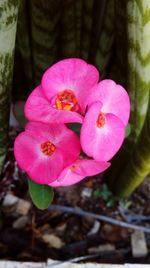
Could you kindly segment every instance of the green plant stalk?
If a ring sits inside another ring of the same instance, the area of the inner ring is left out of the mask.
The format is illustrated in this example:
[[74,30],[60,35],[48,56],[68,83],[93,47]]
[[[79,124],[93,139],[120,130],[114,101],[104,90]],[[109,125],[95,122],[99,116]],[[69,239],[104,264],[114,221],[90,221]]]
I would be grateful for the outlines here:
[[93,20],[93,16],[94,0],[83,0],[83,6],[82,13],[83,19],[82,23],[81,40],[81,57],[86,60],[88,60],[89,53],[90,49],[90,43],[92,28]]
[[[32,52],[31,39],[30,18],[29,3],[27,0],[22,0],[20,5],[18,17],[17,31],[16,42],[15,53],[15,57],[14,76],[15,76],[14,80],[15,84],[15,89],[14,94],[15,96],[17,92],[18,100],[21,98],[21,94],[23,95],[27,95],[31,89],[33,89],[34,85],[34,81],[32,63]],[[19,71],[20,73],[20,67],[22,70],[22,75],[18,75]],[[23,80],[23,74],[25,78]]]
[[114,31],[113,35],[115,36],[114,45],[113,43],[114,47],[113,49],[112,47],[113,53],[111,60],[110,70],[108,73],[109,77],[111,78],[126,88],[127,74],[127,27],[126,23],[127,19],[127,2],[126,0],[118,1],[120,0],[115,0],[114,7],[115,12]]
[[129,138],[134,146],[142,129],[146,115],[148,106],[149,93],[150,87],[150,34],[149,36],[150,30],[150,0],[137,0],[139,1],[128,0],[127,8],[127,12],[128,16],[127,15],[128,41],[128,89],[131,101],[131,116],[130,120],[131,126],[131,134]]
[[131,155],[125,170],[122,172],[115,185],[115,192],[122,197],[125,197],[131,194],[140,184],[150,171],[150,100],[149,103],[149,110],[148,108],[146,119],[142,130],[137,143]]
[[96,52],[95,63],[98,68],[100,71],[101,79],[104,79],[106,75],[106,70],[108,67],[109,62],[112,54],[113,53],[112,48],[113,48],[114,40],[115,32],[114,34],[115,28],[114,30],[115,22],[115,15],[114,0],[108,0],[106,6],[105,14],[104,15],[104,19],[101,32],[100,33],[97,51]]
[[76,0],[75,2],[74,0],[75,10],[75,23],[76,31],[75,29],[76,43],[76,55],[79,57],[81,57],[81,37],[82,21],[82,1],[80,0]]
[[9,136],[8,132],[9,128],[9,122],[10,102],[10,97],[12,77],[13,66],[14,54],[15,41],[16,33],[17,20],[19,4],[19,0],[0,0],[0,173],[1,173],[4,161],[7,151],[9,140]]
[[39,84],[41,80],[41,77],[46,68],[53,64],[54,62],[58,60],[59,54],[58,48],[60,44],[59,35],[59,30],[61,14],[61,10],[60,5],[61,1],[45,0],[44,1],[40,0],[33,0],[29,1],[30,7],[30,11],[31,33],[31,43],[32,59],[33,73],[35,85]]
[[[126,9],[127,2],[126,0],[118,1],[120,0],[115,0],[113,5],[114,13],[114,17],[115,19],[111,21],[110,18],[114,18],[108,14],[108,19],[110,22],[110,29],[112,28],[113,32],[108,34],[108,42],[109,40],[109,36],[113,38],[112,43],[110,50],[107,55],[108,60],[106,67],[104,75],[112,79],[126,88],[127,72],[127,29],[126,25],[127,15],[127,7]],[[125,158],[127,158],[127,150],[128,146],[126,146],[126,142],[125,142],[121,149],[113,159],[112,164],[110,168],[107,172],[107,181],[109,185],[109,186],[112,190],[115,184],[115,180],[117,180],[118,176],[118,175],[122,170],[122,164],[124,167],[125,163]],[[112,2],[110,2],[110,3],[112,6]]]
[[[128,44],[128,86],[127,88],[130,96],[131,102],[131,115],[130,119],[131,129],[131,133],[125,144],[123,149],[119,152],[118,156],[112,167],[111,173],[109,177],[109,183],[111,187],[115,191],[119,194],[126,195],[130,194],[141,182],[144,178],[148,170],[148,165],[146,169],[143,159],[144,155],[148,145],[141,141],[143,138],[143,131],[141,132],[143,126],[145,121],[146,115],[148,112],[148,103],[150,87],[150,40],[149,36],[150,28],[150,2],[147,0],[142,0],[134,1],[128,0],[127,7],[127,14]],[[137,162],[140,169],[138,172],[138,167],[133,164]],[[140,154],[136,152],[140,152],[141,156]],[[148,158],[148,155],[145,156]]]
[[77,57],[76,42],[76,16],[75,2],[77,1],[69,0],[64,0],[66,1],[62,1],[62,7],[61,20],[60,25],[61,23],[60,36],[60,46],[61,56],[62,58],[73,57]]

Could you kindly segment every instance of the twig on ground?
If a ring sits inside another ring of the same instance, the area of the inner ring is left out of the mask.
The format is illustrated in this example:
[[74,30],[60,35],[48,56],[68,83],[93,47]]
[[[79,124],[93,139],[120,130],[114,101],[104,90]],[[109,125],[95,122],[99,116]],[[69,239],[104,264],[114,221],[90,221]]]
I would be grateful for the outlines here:
[[143,221],[150,221],[150,216],[148,215],[149,216],[144,215],[132,214],[128,214],[127,217],[127,221],[130,222],[136,222],[137,223]]
[[[118,253],[120,256],[120,252],[122,254],[128,254],[131,250],[130,248],[126,248],[128,249],[120,250],[121,251],[116,250],[112,252],[113,251],[109,251],[105,252],[103,251],[98,253],[82,256],[81,256],[74,258],[63,261],[59,262],[61,261],[56,262],[55,265],[57,266],[61,265],[65,263],[77,263],[85,261],[89,261],[96,258],[105,257],[116,256]],[[53,264],[49,264],[48,267],[54,267]]]
[[104,215],[100,215],[90,212],[85,211],[79,208],[68,207],[66,206],[56,205],[53,205],[49,206],[49,211],[53,211],[55,210],[60,211],[66,213],[75,214],[82,217],[91,217],[98,220],[109,223],[115,225],[117,225],[121,227],[128,228],[136,230],[138,230],[142,231],[146,233],[150,233],[150,228],[138,225],[132,224],[118,220],[115,219]]
[[140,214],[130,213],[130,210],[124,208],[123,203],[122,205],[121,201],[118,207],[118,211],[119,209],[120,214],[125,222],[132,223],[137,223],[143,221],[150,221],[150,215],[144,215]]

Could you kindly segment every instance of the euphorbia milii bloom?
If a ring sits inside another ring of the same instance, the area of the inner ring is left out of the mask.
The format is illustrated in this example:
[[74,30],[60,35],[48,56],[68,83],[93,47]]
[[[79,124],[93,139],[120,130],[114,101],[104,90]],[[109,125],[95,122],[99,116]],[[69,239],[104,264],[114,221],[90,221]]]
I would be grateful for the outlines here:
[[98,82],[99,78],[99,74],[96,68],[92,65],[88,64],[83,60],[74,58],[63,60],[55,64],[46,71],[43,75],[41,85],[34,90],[29,97],[26,104],[25,109],[25,113],[26,117],[30,120],[43,122],[48,123],[66,123],[77,122],[82,123],[83,119],[82,115],[85,113],[87,102],[86,100],[92,87]]
[[48,184],[56,180],[63,169],[69,165],[73,162],[79,157],[80,151],[80,144],[79,140],[77,136],[73,131],[69,129],[63,124],[47,124],[36,122],[29,122],[26,126],[25,131],[18,135],[15,141],[14,149],[15,157],[20,167],[29,175],[30,179],[38,183],[43,184]]
[[90,104],[94,102],[99,101],[102,103],[101,112],[106,113],[110,113],[115,115],[119,118],[121,119],[125,126],[127,125],[130,113],[130,102],[128,94],[126,90],[120,85],[115,83],[113,80],[109,79],[105,79],[100,82],[92,88],[89,94],[88,99],[88,104]]
[[123,142],[125,134],[125,127],[122,121],[115,115],[110,113],[106,113],[102,112],[103,103],[99,102],[93,102],[95,103],[91,104],[86,114],[83,124],[81,128],[81,137],[80,135],[82,149],[89,157],[93,157],[96,161],[107,161],[111,159],[119,149],[121,146]]
[[51,183],[49,185],[53,187],[65,186],[69,186],[77,183],[84,179],[84,178],[89,176],[93,176],[102,172],[106,170],[110,165],[110,163],[104,162],[98,162],[94,160],[88,159],[79,159],[64,169],[60,174],[58,178],[58,179]]

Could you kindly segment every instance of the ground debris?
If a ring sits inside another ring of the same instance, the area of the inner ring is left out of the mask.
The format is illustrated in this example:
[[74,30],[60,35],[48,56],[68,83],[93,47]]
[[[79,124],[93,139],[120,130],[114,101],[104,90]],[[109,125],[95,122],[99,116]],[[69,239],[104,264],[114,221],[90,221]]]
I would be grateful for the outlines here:
[[93,225],[91,229],[87,234],[89,236],[95,234],[99,231],[101,224],[99,221],[95,220]]
[[7,210],[7,213],[16,213],[22,215],[27,215],[31,207],[31,203],[29,201],[19,198],[18,197],[13,195],[13,193],[8,193],[4,198],[2,205],[2,208],[3,206],[6,212]]
[[115,251],[116,248],[115,247],[113,244],[102,244],[104,245],[100,245],[96,247],[89,248],[88,251],[91,255],[91,253],[106,252],[110,252]]
[[3,202],[3,206],[6,207],[16,205],[19,199],[16,195],[15,197],[12,193],[7,193],[7,194],[4,199]]
[[49,246],[55,248],[59,249],[63,247],[64,243],[59,237],[53,234],[44,234],[42,237],[43,241],[47,243],[48,243]]
[[92,194],[92,189],[90,188],[84,188],[81,193],[81,197],[86,198],[90,198]]
[[31,203],[28,201],[21,199],[19,199],[16,209],[16,212],[22,215],[27,215],[31,207]]
[[144,257],[147,256],[148,252],[147,245],[146,246],[146,241],[144,233],[141,231],[134,231],[131,236],[131,240],[132,250],[133,257],[138,258]]
[[14,221],[12,227],[15,229],[21,229],[25,228],[29,220],[28,216],[21,216],[21,217]]

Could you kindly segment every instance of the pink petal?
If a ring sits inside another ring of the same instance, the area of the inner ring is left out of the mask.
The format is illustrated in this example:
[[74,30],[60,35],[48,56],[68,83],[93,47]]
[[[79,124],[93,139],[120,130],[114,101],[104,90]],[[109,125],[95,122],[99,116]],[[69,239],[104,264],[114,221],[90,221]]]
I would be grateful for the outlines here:
[[76,161],[70,166],[64,169],[61,173],[57,180],[49,184],[50,186],[54,187],[65,186],[69,186],[77,183],[82,180],[86,177],[89,176],[93,176],[100,173],[107,169],[110,165],[110,163],[104,162],[98,162],[94,160],[86,159],[79,159]]
[[42,86],[38,86],[37,88],[33,90],[33,91],[28,98],[26,103],[25,106],[25,115],[27,119],[33,121],[37,121],[45,123],[62,123],[77,122],[82,123],[83,119],[83,118],[79,113],[65,110],[58,110],[52,107],[50,103],[47,99],[42,92],[41,87]]
[[112,114],[105,114],[106,118],[106,122],[104,126],[100,128],[98,128],[96,124],[99,113],[100,113],[101,103],[97,102],[94,102],[90,107],[87,112],[85,117],[84,122],[81,128],[81,134],[80,138],[81,144],[83,150],[88,156],[92,157],[97,161],[108,161],[114,156],[121,146],[123,142],[125,134],[125,127],[121,120],[116,116]]
[[102,102],[103,106],[101,110],[102,112],[107,113],[111,113],[115,115],[121,119],[125,126],[126,125],[127,125],[130,113],[130,102],[129,97],[126,91],[122,86],[117,84],[112,80],[107,79],[102,81],[96,85],[91,89],[91,93],[89,97],[88,103],[90,104],[93,102],[99,101]]
[[30,178],[32,180],[40,184],[47,184],[53,181],[57,178],[63,167],[63,156],[59,149],[55,149],[57,150],[49,157],[48,157],[41,152],[40,147],[39,140],[38,140],[32,135],[26,131],[18,135],[18,136],[15,141],[14,147],[14,151],[15,157],[20,167],[25,171],[26,171]]
[[69,165],[77,159],[80,154],[80,149],[81,149],[80,145],[80,141],[77,135],[72,130],[68,128],[63,124],[45,124],[38,122],[31,122],[27,123],[26,128],[27,131],[32,133],[32,135],[35,135],[39,142],[43,142],[43,137],[45,140],[49,140],[54,143],[56,147],[60,150],[63,155],[64,161],[64,167],[68,166]]
[[61,60],[48,69],[47,70],[44,74],[42,80],[42,89],[46,97],[50,100],[59,92],[68,89],[72,90],[74,92],[83,113],[85,111],[86,105],[85,99],[91,87],[95,85],[98,82],[99,78],[99,73],[96,68],[92,65],[88,64],[83,60],[76,58],[71,58],[69,59]]

